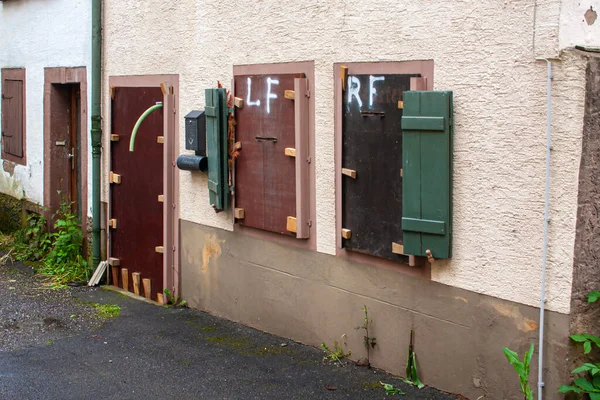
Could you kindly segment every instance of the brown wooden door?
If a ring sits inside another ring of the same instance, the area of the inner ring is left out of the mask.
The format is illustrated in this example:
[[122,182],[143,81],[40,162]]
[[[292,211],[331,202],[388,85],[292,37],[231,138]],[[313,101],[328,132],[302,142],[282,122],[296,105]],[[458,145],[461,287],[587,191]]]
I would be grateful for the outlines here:
[[50,171],[50,181],[48,186],[50,202],[48,206],[51,216],[60,207],[61,201],[70,203],[73,211],[82,219],[82,215],[80,193],[81,193],[79,172],[80,160],[80,143],[79,139],[80,131],[79,111],[80,103],[80,89],[78,84],[52,84],[50,96]]
[[296,217],[296,192],[295,159],[285,155],[285,148],[295,148],[295,115],[294,100],[284,98],[285,90],[294,90],[294,78],[301,78],[304,74],[280,74],[272,75],[235,76],[235,96],[245,100],[244,107],[236,110],[236,140],[242,143],[240,154],[236,161],[235,200],[236,208],[244,208],[246,217],[239,224],[251,227],[284,234],[295,235],[286,229],[287,216]]
[[[154,111],[143,122],[136,137],[135,152],[129,152],[129,142],[132,130],[139,116],[150,107],[163,100],[161,88],[145,87],[116,87],[112,104],[112,134],[119,134],[119,141],[111,141],[111,171],[121,176],[121,183],[112,183],[110,191],[110,219],[116,219],[116,229],[110,229],[110,256],[120,260],[120,267],[128,270],[129,291],[133,291],[132,273],[139,272],[142,279],[147,278],[151,279],[152,299],[156,300],[156,294],[163,291],[163,254],[156,251],[156,246],[163,246],[163,203],[158,201],[158,196],[163,194],[163,144],[157,142],[157,137],[163,135],[163,110]],[[122,275],[118,274],[119,282],[123,287]]]

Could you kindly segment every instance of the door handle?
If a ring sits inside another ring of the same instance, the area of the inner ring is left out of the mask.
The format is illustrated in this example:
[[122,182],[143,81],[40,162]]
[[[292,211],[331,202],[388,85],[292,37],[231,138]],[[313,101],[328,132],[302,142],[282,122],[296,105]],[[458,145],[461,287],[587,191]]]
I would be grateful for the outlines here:
[[67,154],[67,157],[71,160],[71,164],[72,170],[75,170],[75,166],[74,147],[72,147],[71,153]]

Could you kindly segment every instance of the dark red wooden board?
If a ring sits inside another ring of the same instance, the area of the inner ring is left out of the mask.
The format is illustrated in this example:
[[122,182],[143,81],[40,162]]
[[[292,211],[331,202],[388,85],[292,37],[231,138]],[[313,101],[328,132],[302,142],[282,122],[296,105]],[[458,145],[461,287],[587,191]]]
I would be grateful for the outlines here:
[[[244,107],[236,110],[236,140],[242,143],[240,155],[236,160],[235,175],[235,207],[245,209],[245,218],[238,222],[243,225],[283,234],[294,235],[286,229],[288,216],[296,217],[296,198],[295,159],[285,155],[285,147],[295,148],[295,115],[294,100],[284,98],[284,90],[294,90],[294,78],[302,78],[304,74],[281,74],[273,75],[235,76],[235,96],[244,99]],[[270,93],[278,98],[268,98],[270,79],[272,83]],[[276,142],[269,140],[261,140],[256,137],[277,138]],[[259,100],[261,105],[252,105]],[[276,85],[272,80],[279,81]],[[250,86],[247,79],[251,80]]]
[[[163,110],[154,111],[143,122],[137,134],[134,152],[129,152],[129,142],[133,126],[141,114],[151,106],[164,99],[160,88],[144,87],[117,87],[112,105],[112,134],[119,134],[119,141],[111,142],[111,170],[121,176],[121,184],[111,184],[110,199],[110,218],[117,218],[117,229],[110,229],[111,257],[120,258],[120,268],[127,268],[129,275],[129,290],[133,292],[132,272],[141,272],[141,278],[150,278],[152,285],[152,299],[156,300],[156,293],[163,291],[163,255],[155,251],[156,246],[163,246],[163,203],[158,201],[158,195],[163,194],[163,144],[157,143],[157,136],[163,136]],[[118,280],[122,286],[121,275]]]
[[[398,108],[398,101],[402,99],[402,93],[410,88],[410,77],[420,75],[351,75],[348,79],[342,103],[343,121],[342,167],[355,170],[357,175],[356,180],[342,174],[342,227],[352,231],[351,239],[343,239],[343,247],[363,253],[394,260],[407,261],[407,257],[392,253],[392,242],[403,244],[401,224],[402,212],[402,180],[400,174],[402,166],[402,137],[401,124],[402,110]],[[354,79],[359,79],[360,89]],[[385,80],[376,80],[381,76]],[[353,95],[358,90],[358,96]]]

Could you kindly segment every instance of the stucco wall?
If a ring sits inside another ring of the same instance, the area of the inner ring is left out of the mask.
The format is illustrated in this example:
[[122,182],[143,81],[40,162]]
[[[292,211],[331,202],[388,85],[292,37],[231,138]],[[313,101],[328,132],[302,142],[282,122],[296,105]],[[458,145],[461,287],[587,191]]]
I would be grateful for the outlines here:
[[[141,2],[105,2],[104,110],[108,99],[107,77],[113,75],[180,74],[180,116],[204,106],[204,88],[232,82],[232,65],[315,60],[316,139],[314,159],[316,164],[317,250],[322,253],[335,254],[334,137],[333,62],[434,59],[434,90],[454,90],[455,117],[454,168],[454,259],[434,264],[431,279],[446,284],[530,305],[539,304],[543,217],[546,107],[546,65],[534,57],[559,57],[560,1],[545,2],[535,9],[531,1],[429,2],[422,0],[408,2],[382,1],[374,3],[322,1],[208,2],[189,0],[173,4],[156,0]],[[555,64],[553,88],[553,135],[550,242],[548,276],[548,309],[566,313],[569,309],[583,108],[585,63],[575,55],[566,52]],[[228,230],[232,229],[230,213],[215,214],[207,200],[206,175],[180,173],[180,215],[181,219]],[[184,133],[180,132],[180,149],[184,152]]]
[[600,0],[588,0],[584,1],[568,0],[562,0],[560,24],[560,44],[561,48],[578,46],[600,47],[600,20],[598,20],[598,14],[600,11]]
[[[33,202],[43,204],[44,190],[43,173],[44,169],[43,160],[43,123],[44,67],[87,67],[89,83],[91,79],[90,60],[91,54],[91,3],[85,0],[60,0],[46,1],[20,0],[18,1],[0,2],[0,68],[26,68],[26,166],[16,165],[13,177],[0,167],[0,193],[23,196]],[[88,168],[88,194],[91,200],[91,168]],[[88,105],[92,94],[88,90]],[[88,148],[89,157],[91,161],[91,149]]]

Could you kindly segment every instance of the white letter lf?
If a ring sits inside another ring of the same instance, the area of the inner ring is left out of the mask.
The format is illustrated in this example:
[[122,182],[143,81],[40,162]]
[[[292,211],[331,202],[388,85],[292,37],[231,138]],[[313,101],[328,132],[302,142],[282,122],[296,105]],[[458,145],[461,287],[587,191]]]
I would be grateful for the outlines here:
[[247,91],[247,95],[246,104],[249,106],[260,106],[260,99],[257,99],[255,102],[251,101],[251,88],[252,82],[250,77],[248,77],[247,80],[247,87],[248,87]]
[[267,79],[267,87],[268,85],[267,94],[267,113],[270,113],[270,99],[276,99],[278,96],[275,94],[271,93],[271,90],[272,84],[277,85],[279,84],[279,80],[271,79],[269,76]]

